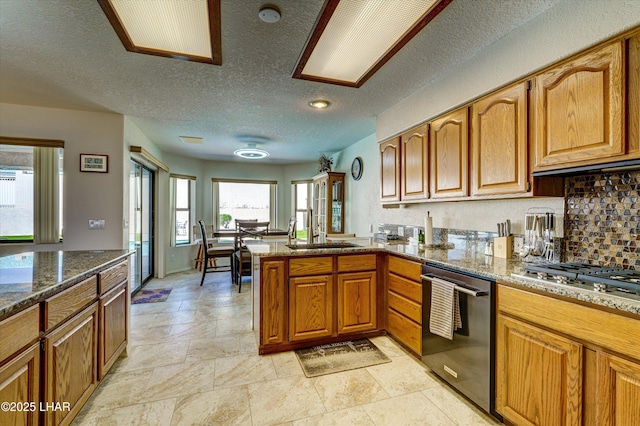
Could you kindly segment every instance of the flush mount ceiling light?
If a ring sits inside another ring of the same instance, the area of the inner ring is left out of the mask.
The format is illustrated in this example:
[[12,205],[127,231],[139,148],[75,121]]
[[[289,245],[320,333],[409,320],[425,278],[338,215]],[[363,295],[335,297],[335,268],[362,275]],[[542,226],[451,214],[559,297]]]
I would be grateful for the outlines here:
[[220,0],[160,0],[97,0],[127,51],[219,65],[221,64],[221,45]]
[[193,137],[183,136],[178,137],[185,143],[198,144],[202,144],[203,142],[203,138],[199,137]]
[[315,100],[315,101],[308,102],[310,106],[315,109],[323,109],[327,108],[330,104],[330,102],[323,100]]
[[280,10],[279,12],[278,8],[272,5],[264,5],[260,10],[258,15],[261,20],[267,23],[275,23],[279,21],[281,17]]
[[303,51],[293,74],[295,78],[353,87],[359,87],[367,80],[447,6],[453,0],[415,0],[393,1],[351,1],[327,0]]
[[242,158],[251,159],[259,159],[264,158],[270,155],[267,151],[257,148],[256,143],[247,143],[247,147],[235,150],[233,154]]

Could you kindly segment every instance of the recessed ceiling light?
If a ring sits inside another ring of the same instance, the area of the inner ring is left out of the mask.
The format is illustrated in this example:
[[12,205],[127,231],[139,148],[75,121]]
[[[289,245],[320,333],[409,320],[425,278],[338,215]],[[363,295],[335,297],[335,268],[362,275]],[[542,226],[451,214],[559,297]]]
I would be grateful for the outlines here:
[[445,8],[453,0],[362,1],[342,0],[327,0],[295,68],[293,78],[302,79],[359,88],[368,79]]
[[222,52],[221,45],[220,0],[165,0],[161,1],[149,0],[97,0],[126,50],[133,52],[220,65]]
[[251,159],[259,159],[264,158],[270,155],[267,151],[257,148],[256,143],[247,143],[247,147],[239,149],[234,151],[234,155],[238,156],[242,158]]
[[258,16],[261,20],[268,23],[275,23],[279,21],[281,17],[280,10],[279,12],[278,8],[272,5],[267,5],[260,9]]
[[310,106],[315,109],[323,109],[327,108],[330,104],[330,102],[323,100],[315,100],[315,101],[308,102]]
[[202,144],[203,142],[203,138],[199,137],[180,136],[180,139],[185,143],[198,144]]

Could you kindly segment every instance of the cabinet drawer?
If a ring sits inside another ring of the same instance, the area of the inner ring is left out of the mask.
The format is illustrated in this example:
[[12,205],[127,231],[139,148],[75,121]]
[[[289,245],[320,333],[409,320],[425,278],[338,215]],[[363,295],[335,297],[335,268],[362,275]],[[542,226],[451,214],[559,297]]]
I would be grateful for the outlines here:
[[14,315],[0,322],[0,364],[7,358],[25,346],[34,341],[39,337],[40,325],[40,318],[39,303],[27,309]]
[[364,255],[346,255],[338,257],[338,272],[351,272],[372,270],[376,270],[376,260],[377,256],[374,254],[368,254]]
[[315,257],[293,258],[289,260],[289,276],[295,276],[312,275],[332,273],[333,271],[333,260],[332,256],[325,256],[323,257]]
[[119,264],[100,273],[99,274],[99,294],[102,295],[120,283],[128,278],[128,262],[126,261]]
[[391,272],[417,282],[421,282],[421,264],[417,262],[410,261],[400,257],[394,256],[389,256],[388,260],[389,264],[389,272]]
[[421,304],[422,302],[422,283],[418,283],[414,282],[393,274],[390,274],[388,278],[389,289],[405,297]]
[[422,331],[421,326],[402,315],[392,309],[388,309],[388,331],[392,334],[399,340],[415,352],[420,355],[422,350],[421,345],[421,339]]
[[419,324],[423,323],[422,322],[422,310],[421,305],[391,291],[388,294],[388,301],[389,307],[402,314]]
[[93,301],[97,299],[97,276],[92,277],[44,301],[44,317],[45,331],[50,329],[81,310],[84,307]]

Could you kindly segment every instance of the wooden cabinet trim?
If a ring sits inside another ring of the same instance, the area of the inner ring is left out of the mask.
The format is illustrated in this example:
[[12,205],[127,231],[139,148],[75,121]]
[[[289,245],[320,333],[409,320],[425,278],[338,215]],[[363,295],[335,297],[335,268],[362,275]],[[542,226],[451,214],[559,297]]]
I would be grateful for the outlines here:
[[9,357],[21,349],[38,339],[40,334],[40,306],[37,304],[5,319],[0,322],[0,366]]
[[66,319],[72,316],[93,301],[97,300],[97,277],[93,276],[50,298],[45,300],[44,305],[44,319],[45,331],[49,330]]

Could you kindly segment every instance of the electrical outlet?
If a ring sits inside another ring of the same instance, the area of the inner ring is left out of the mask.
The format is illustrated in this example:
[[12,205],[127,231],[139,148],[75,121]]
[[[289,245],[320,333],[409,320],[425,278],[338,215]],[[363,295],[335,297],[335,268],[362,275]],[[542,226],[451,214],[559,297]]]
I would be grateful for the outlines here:
[[90,230],[105,229],[105,221],[104,219],[96,220],[91,220],[90,218],[89,223],[89,228]]
[[517,253],[523,253],[524,247],[524,238],[522,237],[514,237],[514,251]]
[[399,226],[398,229],[397,234],[398,232],[398,236],[403,237],[404,237],[405,233],[405,228],[401,226]]

